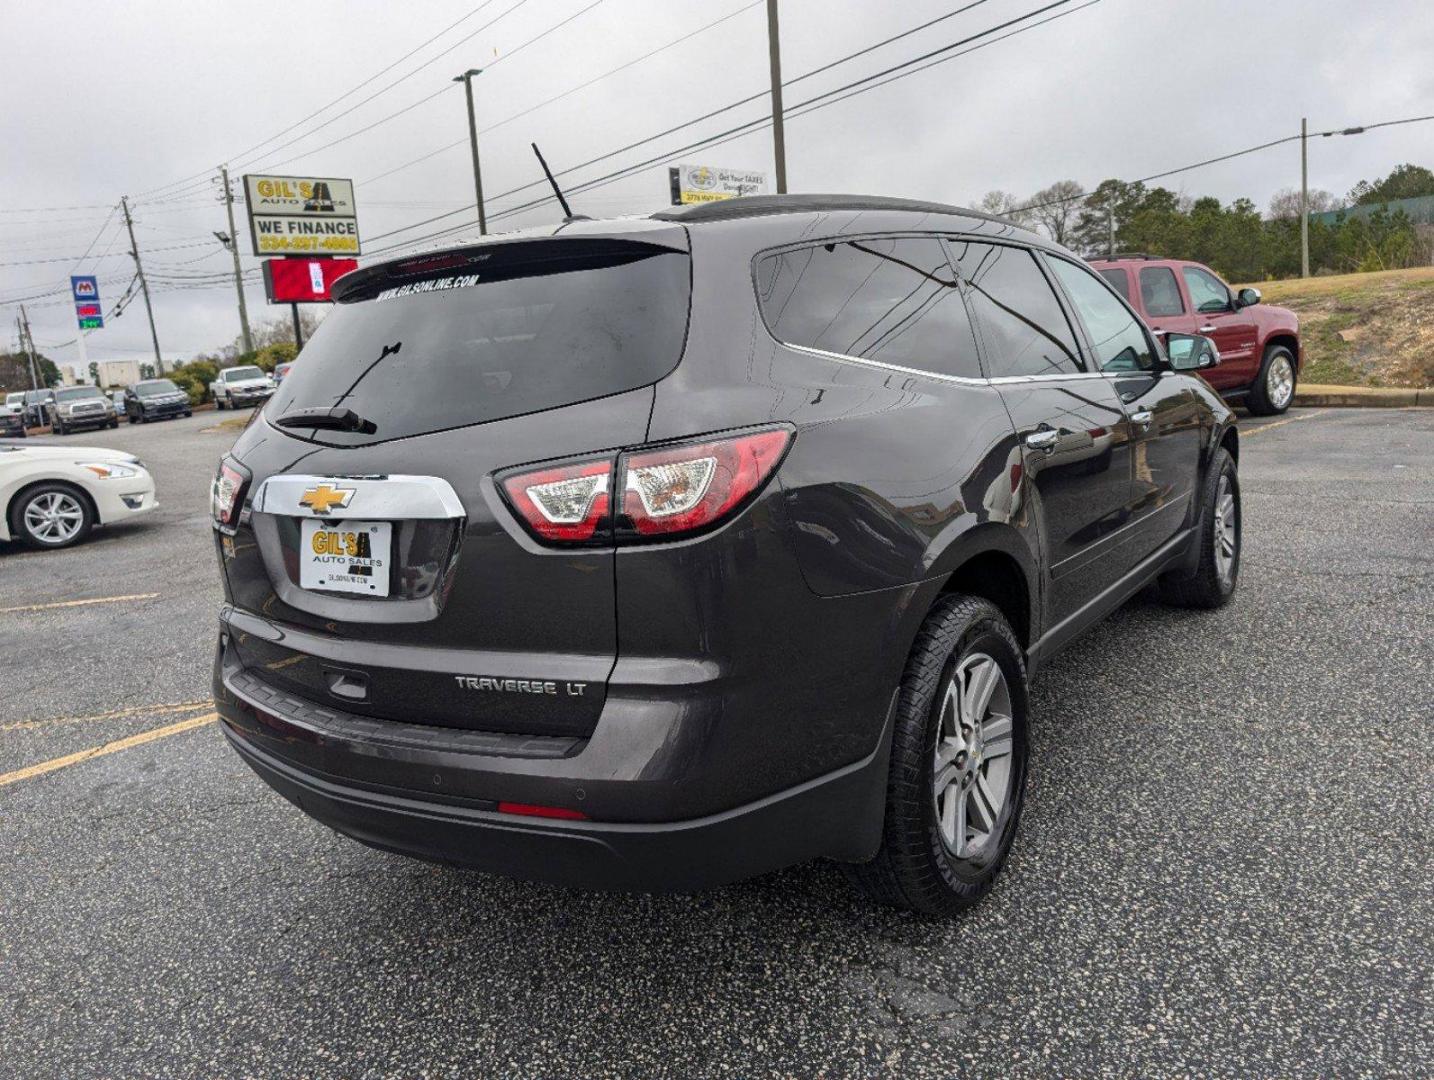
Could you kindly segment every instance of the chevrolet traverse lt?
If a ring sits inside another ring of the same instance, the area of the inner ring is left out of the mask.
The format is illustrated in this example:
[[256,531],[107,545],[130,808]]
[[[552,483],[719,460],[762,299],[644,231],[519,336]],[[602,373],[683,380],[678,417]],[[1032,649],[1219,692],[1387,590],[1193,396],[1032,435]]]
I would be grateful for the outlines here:
[[225,589],[213,685],[226,736],[257,774],[312,817],[377,848],[529,878],[603,888],[685,890],[716,885],[820,856],[839,860],[874,898],[932,914],[978,901],[1006,860],[1021,809],[1028,764],[1028,678],[1050,654],[1150,582],[1181,606],[1218,607],[1235,590],[1241,547],[1232,414],[1196,371],[1219,361],[1206,338],[1174,334],[1162,345],[1101,277],[1066,251],[1001,221],[938,204],[841,196],[749,197],[621,221],[582,221],[363,267],[335,285],[335,306],[288,377],[220,465],[211,500]]

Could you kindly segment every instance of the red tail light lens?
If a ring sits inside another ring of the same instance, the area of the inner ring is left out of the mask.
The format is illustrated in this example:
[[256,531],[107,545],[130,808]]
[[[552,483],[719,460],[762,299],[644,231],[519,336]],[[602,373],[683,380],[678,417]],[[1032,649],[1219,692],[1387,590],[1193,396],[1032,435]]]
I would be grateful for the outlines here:
[[250,475],[230,459],[223,459],[220,465],[211,489],[211,510],[214,522],[222,529],[232,530],[237,524],[242,507],[244,491]]
[[791,430],[781,428],[623,453],[616,461],[609,455],[498,476],[497,481],[519,519],[537,539],[553,544],[617,544],[649,538],[662,539],[711,527],[734,514],[759,491],[782,458],[793,437]]
[[503,489],[521,520],[540,539],[551,542],[578,543],[592,541],[606,521],[609,511],[609,492],[613,463],[611,457],[597,460],[545,468],[540,470],[515,474],[502,480]]
[[781,459],[791,439],[791,432],[783,428],[719,439],[623,454],[618,469],[622,480],[622,525],[640,536],[659,536],[691,532],[716,524],[734,512],[760,489]]

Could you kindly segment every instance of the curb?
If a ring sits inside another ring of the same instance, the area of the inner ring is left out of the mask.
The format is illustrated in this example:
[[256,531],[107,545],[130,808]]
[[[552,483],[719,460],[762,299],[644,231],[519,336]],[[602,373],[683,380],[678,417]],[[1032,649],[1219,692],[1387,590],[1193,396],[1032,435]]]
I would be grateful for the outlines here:
[[1309,384],[1297,387],[1293,404],[1299,406],[1352,407],[1401,407],[1434,406],[1434,388],[1414,389]]

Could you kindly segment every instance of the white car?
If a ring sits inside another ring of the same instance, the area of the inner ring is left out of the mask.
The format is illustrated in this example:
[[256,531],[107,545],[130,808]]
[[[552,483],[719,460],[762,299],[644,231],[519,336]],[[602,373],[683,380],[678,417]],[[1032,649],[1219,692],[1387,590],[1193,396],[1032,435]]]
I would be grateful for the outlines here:
[[273,379],[257,366],[250,365],[223,369],[211,384],[210,390],[217,409],[234,409],[261,403],[274,393],[275,387]]
[[131,520],[157,508],[153,478],[138,458],[120,451],[90,447],[0,444],[0,540],[18,539],[40,549],[62,548],[78,542],[95,526]]

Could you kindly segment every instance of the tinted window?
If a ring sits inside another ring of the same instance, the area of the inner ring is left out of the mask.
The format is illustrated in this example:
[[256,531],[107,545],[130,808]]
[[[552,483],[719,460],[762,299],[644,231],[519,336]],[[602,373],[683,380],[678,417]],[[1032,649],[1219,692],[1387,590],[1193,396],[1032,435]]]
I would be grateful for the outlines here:
[[292,409],[344,406],[378,426],[374,435],[321,431],[314,439],[341,445],[405,437],[549,409],[648,385],[670,372],[680,359],[688,318],[690,271],[688,255],[647,244],[548,240],[496,249],[470,268],[350,287],[303,348],[304,363],[295,365],[265,408],[271,421]]
[[954,240],[952,244],[969,299],[978,319],[986,346],[987,366],[991,377],[1062,374],[1081,370],[1073,332],[1049,284],[1030,251],[1022,248]]
[[1125,270],[1121,268],[1112,268],[1099,271],[1102,277],[1126,300],[1130,301],[1129,283],[1128,276]]
[[1099,367],[1106,371],[1146,370],[1153,366],[1154,358],[1150,342],[1143,328],[1131,313],[1094,274],[1063,259],[1051,258],[1050,263],[1055,274],[1067,291],[1091,338]]
[[759,303],[770,330],[778,340],[795,345],[948,375],[979,377],[981,373],[968,313],[940,242],[933,238],[882,238],[817,245],[765,257],[758,266]]
[[137,396],[152,396],[179,392],[176,384],[167,379],[146,381],[135,384],[133,390]]
[[1193,304],[1198,312],[1211,312],[1228,310],[1230,304],[1229,292],[1225,285],[1207,271],[1194,266],[1184,266],[1182,271]]
[[97,387],[85,386],[58,390],[55,396],[57,401],[65,402],[89,398],[103,398],[103,394]]
[[1146,314],[1151,317],[1181,315],[1184,311],[1184,304],[1173,271],[1168,267],[1143,267],[1139,273],[1142,302]]
[[231,368],[221,374],[228,381],[239,381],[264,378],[261,368],[251,366]]

